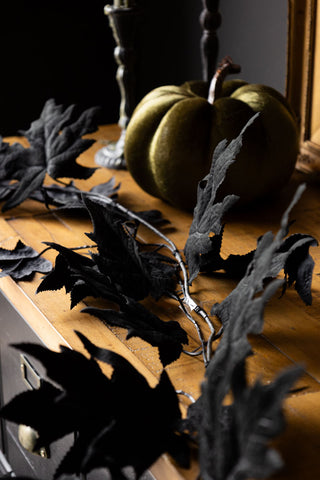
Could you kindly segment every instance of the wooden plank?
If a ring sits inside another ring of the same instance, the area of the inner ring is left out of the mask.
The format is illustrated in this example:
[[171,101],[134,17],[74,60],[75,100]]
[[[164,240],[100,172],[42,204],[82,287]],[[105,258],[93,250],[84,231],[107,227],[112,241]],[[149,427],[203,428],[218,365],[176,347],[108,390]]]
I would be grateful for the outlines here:
[[53,325],[43,313],[39,310],[35,304],[31,302],[25,291],[14,281],[9,277],[0,278],[0,287],[6,298],[13,304],[16,309],[24,319],[28,318],[28,323],[32,329],[33,329],[48,348],[58,351],[60,345],[70,346],[62,334],[55,329]]
[[283,433],[274,443],[274,445],[280,453],[284,461],[284,467],[278,474],[274,476],[274,480],[311,480],[319,478],[320,470],[320,392],[311,394],[296,396],[288,399],[285,404],[284,413],[286,420],[286,427]]
[[[283,369],[298,363],[305,364],[305,373],[297,383],[298,394],[290,399],[286,405],[289,433],[276,443],[290,460],[290,443],[294,442],[293,434],[299,426],[308,439],[308,421],[319,421],[307,415],[309,406],[315,405],[315,399],[320,399],[320,351],[318,347],[320,339],[320,280],[319,276],[320,256],[318,249],[314,248],[312,254],[316,262],[313,286],[313,305],[307,308],[292,288],[281,299],[274,297],[266,308],[264,333],[260,336],[250,337],[254,355],[247,361],[250,381],[260,377],[265,382],[269,382]],[[70,298],[63,291],[35,293],[42,275],[36,275],[34,281],[16,283],[7,278],[0,279],[0,286],[21,313],[49,347],[56,349],[63,341],[72,348],[85,352],[74,331],[79,330],[99,346],[112,349],[125,356],[148,380],[151,385],[156,385],[162,368],[157,349],[136,338],[126,341],[126,331],[118,328],[108,328],[97,319],[81,312],[84,302],[70,311]],[[92,230],[90,219],[61,213],[48,214],[42,205],[28,200],[18,207],[0,217],[0,246],[13,247],[18,238],[38,251],[42,250],[44,241],[53,241],[71,247],[92,243],[84,233]],[[269,230],[277,233],[281,216],[291,199],[296,187],[307,178],[298,171],[288,186],[276,197],[262,207],[263,215],[257,207],[233,213],[227,216],[222,250],[224,256],[233,253],[246,253],[256,246],[257,238]],[[160,210],[172,222],[163,229],[182,252],[185,244],[192,219],[191,213],[183,212],[143,192],[133,181],[127,171],[115,171],[99,168],[88,181],[76,181],[76,185],[86,190],[115,176],[116,183],[120,182],[119,201],[128,208],[136,211],[153,208]],[[311,182],[298,205],[294,208],[291,218],[297,220],[289,231],[308,233],[320,239],[320,189]],[[184,354],[166,369],[175,387],[198,397],[205,370],[201,357],[191,358]],[[209,311],[214,303],[222,301],[233,289],[237,282],[218,274],[200,276],[191,287],[191,291],[200,304]],[[168,299],[157,302],[148,299],[145,303],[158,315],[165,320],[179,320],[188,333],[191,342],[185,348],[191,350],[199,343],[194,328],[184,317],[173,300]],[[83,165],[92,166],[94,153],[106,143],[108,138],[116,139],[119,131],[117,126],[101,128],[94,136],[98,141],[78,159]],[[193,478],[190,472],[179,471],[163,456],[153,468],[160,478]],[[143,229],[143,237],[149,242],[155,237]],[[54,262],[55,253],[49,250],[44,256]],[[305,419],[303,425],[297,423],[300,413]],[[310,463],[316,459],[315,450],[310,453]],[[181,404],[184,412],[188,404],[183,398]],[[216,318],[212,318],[216,328],[220,326]],[[204,333],[208,334],[208,328],[202,324]],[[292,475],[291,480],[297,480],[302,477]],[[280,480],[290,478],[284,473]],[[166,477],[163,472],[171,472]]]

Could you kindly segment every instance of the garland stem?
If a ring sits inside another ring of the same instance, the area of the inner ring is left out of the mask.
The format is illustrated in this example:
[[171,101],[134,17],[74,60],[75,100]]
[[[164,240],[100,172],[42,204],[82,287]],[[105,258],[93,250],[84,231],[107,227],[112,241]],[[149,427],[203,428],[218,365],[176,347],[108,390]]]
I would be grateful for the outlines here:
[[108,197],[103,196],[97,193],[91,192],[83,192],[83,195],[97,200],[112,206],[142,224],[159,237],[166,243],[164,245],[169,249],[179,265],[182,275],[182,279],[181,284],[183,295],[182,299],[179,298],[179,302],[185,314],[197,327],[198,335],[203,346],[204,344],[203,336],[199,326],[188,311],[193,312],[206,322],[210,330],[210,334],[209,341],[206,348],[203,353],[206,366],[211,356],[211,346],[215,333],[215,329],[206,311],[194,301],[190,294],[189,287],[189,276],[185,264],[181,255],[174,242],[159,230],[147,221],[132,211]]

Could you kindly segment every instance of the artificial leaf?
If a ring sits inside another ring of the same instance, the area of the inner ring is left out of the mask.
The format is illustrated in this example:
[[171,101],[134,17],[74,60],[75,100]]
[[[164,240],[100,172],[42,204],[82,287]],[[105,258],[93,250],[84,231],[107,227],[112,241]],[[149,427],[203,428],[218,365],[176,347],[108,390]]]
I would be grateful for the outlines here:
[[117,301],[119,294],[114,285],[107,276],[100,272],[94,261],[89,257],[78,253],[68,248],[52,242],[47,242],[46,244],[60,253],[56,258],[55,267],[46,275],[38,286],[37,293],[44,291],[60,289],[64,287],[67,293],[71,293],[71,307],[73,307],[86,297],[104,298],[110,300]]
[[[275,382],[264,386],[258,381],[252,386],[248,385],[246,379],[246,359],[252,352],[247,335],[261,333],[263,325],[263,312],[265,304],[284,281],[277,279],[269,283],[260,297],[255,297],[252,285],[248,284],[247,289],[238,292],[238,296],[233,296],[229,311],[229,319],[225,326],[224,333],[216,351],[207,368],[201,396],[189,411],[189,429],[196,431],[199,444],[199,456],[201,475],[209,480],[234,480],[250,478],[266,478],[277,470],[282,464],[280,457],[269,445],[270,441],[283,430],[284,423],[281,411],[283,399],[302,372],[301,368],[296,367],[281,374]],[[232,392],[233,403],[225,404],[225,397]]]
[[[10,421],[29,426],[35,430],[39,435],[39,439],[35,445],[35,449],[49,446],[51,442],[75,431],[77,427],[77,421],[71,405],[69,407],[66,401],[62,397],[62,390],[56,387],[50,382],[42,379],[40,388],[26,391],[16,396],[6,405],[0,411],[0,416]],[[47,419],[44,419],[44,412],[51,411]]]
[[[275,278],[284,267],[288,277],[290,271],[289,281],[291,282],[296,278],[298,285],[298,291],[307,302],[311,303],[311,277],[314,263],[309,255],[308,250],[310,245],[317,245],[317,241],[313,237],[306,235],[294,235],[285,239],[289,228],[289,216],[292,209],[300,198],[306,186],[302,184],[297,190],[290,204],[282,216],[280,227],[276,235],[268,232],[258,239],[257,247],[254,253],[252,261],[249,264],[245,275],[240,281],[237,286],[225,300],[212,308],[212,313],[218,316],[224,326],[229,320],[236,301],[245,301],[247,294],[257,294],[263,290],[264,282],[271,278]],[[302,282],[304,287],[299,287]],[[304,283],[306,276],[308,281]],[[247,289],[250,284],[251,290]]]
[[[300,186],[283,216],[280,228],[276,236],[269,232],[259,239],[257,249],[244,277],[226,299],[213,307],[212,312],[217,315],[222,322],[224,330],[222,338],[207,368],[201,396],[188,412],[190,429],[198,433],[198,439],[200,447],[200,467],[202,476],[210,480],[232,480],[256,477],[265,478],[275,472],[281,464],[280,456],[269,446],[270,440],[280,433],[284,425],[281,410],[282,401],[302,371],[298,366],[284,372],[271,384],[264,386],[258,381],[252,386],[248,385],[246,377],[246,358],[253,353],[247,335],[261,333],[263,328],[263,314],[265,305],[284,283],[285,279],[275,279],[266,283],[278,270],[290,248],[284,248],[284,252],[279,251],[289,227],[289,214],[303,192],[304,186]],[[231,393],[234,401],[227,405],[224,398]],[[296,244],[295,240],[291,239],[289,243]],[[298,237],[302,241],[306,239]]]
[[3,212],[18,205],[42,186],[46,173],[54,179],[63,177],[82,178],[86,179],[92,175],[95,169],[85,167],[76,162],[77,157],[94,143],[94,140],[80,137],[97,129],[96,120],[98,109],[94,107],[86,110],[75,120],[75,104],[64,110],[61,105],[56,105],[54,100],[50,99],[46,102],[39,118],[33,122],[28,130],[20,132],[29,140],[29,147],[25,148],[19,142],[9,146],[4,142],[0,147],[0,160],[1,164],[0,175],[1,183],[9,181],[15,181],[10,187],[10,192],[6,191],[6,201],[2,208]]
[[234,195],[228,195],[220,202],[216,203],[216,196],[218,189],[223,182],[228,168],[235,161],[245,139],[246,132],[259,114],[255,114],[247,123],[238,136],[229,143],[225,140],[219,143],[214,152],[211,167],[209,173],[198,183],[197,202],[194,211],[193,219],[186,244],[184,250],[189,270],[191,283],[201,270],[205,268],[205,264],[209,261],[211,266],[215,264],[218,270],[222,260],[220,256],[221,239],[223,232],[222,220],[224,215],[234,204],[237,201],[238,197]]
[[[270,442],[284,430],[285,423],[282,411],[282,402],[302,372],[302,368],[296,367],[284,371],[271,384],[263,385],[258,381],[250,387],[244,380],[245,374],[245,368],[239,357],[239,362],[233,365],[229,363],[226,355],[224,362],[216,363],[214,368],[208,373],[202,389],[201,403],[202,413],[199,431],[200,453],[199,458],[202,477],[212,480],[233,480],[255,478],[268,478],[284,465],[279,453],[269,446]],[[217,369],[222,370],[227,374],[234,399],[233,403],[227,406],[220,404],[224,390],[220,385],[226,383]]]
[[32,248],[23,244],[20,239],[12,250],[0,248],[0,269],[1,267],[0,277],[10,276],[15,280],[25,280],[30,278],[35,272],[46,273],[50,272],[52,268],[51,262],[41,257],[41,255]]
[[[47,206],[51,205],[61,209],[67,210],[68,209],[87,211],[82,198],[84,192],[76,187],[72,180],[68,185],[64,186],[54,184],[47,186],[43,185],[40,189],[33,191],[29,198],[31,198],[47,205]],[[89,193],[97,193],[105,197],[116,199],[120,185],[115,185],[115,180],[113,176],[109,181],[95,186],[89,190]]]
[[277,451],[269,447],[269,443],[285,429],[285,421],[282,410],[283,401],[286,397],[294,384],[302,373],[302,367],[294,367],[280,373],[272,383],[263,386],[258,380],[252,387],[242,388],[237,389],[234,385],[233,391],[235,396],[234,407],[235,422],[238,426],[237,430],[238,442],[240,449],[238,461],[229,475],[229,479],[248,478],[268,478],[276,471],[283,466],[283,462]]
[[64,287],[67,293],[71,293],[71,308],[87,297],[99,297],[111,301],[120,307],[120,312],[112,310],[89,307],[82,311],[94,315],[107,324],[119,326],[128,329],[128,337],[138,336],[158,348],[161,361],[165,366],[180,357],[182,350],[182,344],[188,344],[187,335],[176,321],[164,322],[132,299],[123,295],[117,288],[116,284],[106,275],[100,272],[93,259],[54,243],[45,243],[60,253],[56,258],[55,266],[44,278],[38,287],[37,292],[60,289]]
[[150,294],[157,299],[174,289],[177,281],[177,262],[173,259],[160,253],[156,250],[146,251],[147,245],[144,246],[144,251],[141,250],[141,246],[136,239],[136,224],[132,229],[132,219],[123,212],[119,212],[112,204],[104,205],[86,198],[85,202],[91,218],[94,231],[87,235],[97,244],[98,254],[93,254],[92,257],[101,271],[111,279],[121,293],[136,300],[141,300]]
[[42,167],[38,166],[30,166],[26,172],[24,172],[19,181],[11,185],[10,193],[2,209],[4,212],[20,204],[31,195],[31,193],[41,185],[42,185],[45,178],[46,172]]
[[152,210],[140,211],[135,212],[139,217],[145,220],[152,225],[161,225],[168,224],[169,220],[164,218],[159,210],[153,209]]
[[[19,394],[0,410],[0,416],[14,422],[29,425],[38,431],[38,445],[46,445],[73,431],[77,431],[75,442],[62,461],[55,474],[55,478],[63,474],[72,474],[87,473],[96,468],[103,467],[110,471],[112,478],[126,478],[123,469],[128,466],[132,467],[138,477],[163,453],[176,454],[174,458],[182,462],[182,466],[187,467],[189,458],[186,442],[176,433],[181,417],[177,396],[165,371],[162,372],[159,383],[153,388],[149,386],[145,378],[126,360],[118,354],[95,346],[83,334],[77,333],[91,356],[90,360],[79,352],[60,346],[60,352],[53,352],[42,346],[34,344],[20,344],[15,347],[36,358],[44,365],[48,377],[58,385],[53,387],[50,382],[44,381],[38,390],[28,391]],[[110,379],[104,375],[95,359],[113,366],[113,372]],[[49,407],[51,415],[46,415]]]
[[63,177],[82,178],[89,178],[95,170],[90,168],[84,167],[75,162],[77,157],[94,143],[94,139],[86,139],[80,138],[86,134],[91,133],[97,130],[96,118],[99,111],[99,107],[90,107],[75,118],[76,105],[71,105],[64,110],[62,105],[56,105],[54,99],[49,99],[45,104],[40,116],[38,120],[32,122],[29,129],[20,133],[28,139],[31,146],[35,146],[37,153],[40,153],[39,147],[45,148],[45,155],[42,159],[46,166],[47,173],[54,179]]
[[[34,480],[34,478],[25,476],[21,476],[19,475],[14,477],[15,479],[16,480]],[[77,475],[73,475],[68,477],[68,480],[79,480],[79,477]],[[44,478],[37,477],[37,480],[46,480],[48,479]],[[2,477],[5,478],[7,477]]]
[[[0,201],[4,201],[5,200],[9,197],[11,193],[13,188],[13,184],[9,181],[2,181],[0,180]],[[1,172],[0,174],[0,178],[1,178]],[[1,166],[0,168],[1,170]]]
[[[113,257],[114,252],[91,253],[91,259],[61,245],[50,242],[44,243],[60,252],[56,259],[55,268],[43,279],[38,288],[37,292],[48,290],[55,290],[65,287],[67,293],[71,292],[72,306],[88,296],[104,298],[115,301],[120,296],[130,296],[136,299],[143,299],[150,293],[157,295],[161,294],[174,285],[175,265],[170,265],[170,259],[155,252],[145,252],[139,256],[138,245],[133,238],[128,237],[128,252],[119,248],[118,257]],[[149,278],[152,274],[152,284]],[[107,257],[109,253],[111,258]]]
[[[245,138],[246,129],[254,122],[256,115],[247,124],[238,137],[227,145],[226,141],[220,143],[214,153],[210,172],[198,185],[198,198],[193,220],[185,247],[186,262],[189,266],[190,284],[200,271],[205,272],[211,272],[219,270],[225,270],[226,274],[235,278],[242,278],[245,274],[250,263],[254,259],[255,251],[251,251],[244,255],[231,254],[225,259],[220,256],[224,227],[221,223],[223,216],[236,199],[232,196],[225,197],[221,203],[215,203],[216,194],[219,187],[223,182],[228,167],[235,160]],[[283,268],[287,280],[286,286],[295,283],[295,287],[302,300],[307,304],[311,304],[311,282],[314,263],[309,253],[309,247],[318,245],[316,239],[308,235],[294,235],[285,240],[284,239],[288,232],[289,224],[287,224],[282,236],[283,244],[278,243],[278,254],[273,256],[273,265],[268,275],[275,277]]]
[[134,337],[139,337],[158,349],[161,362],[165,366],[178,359],[183,349],[183,344],[188,344],[188,338],[186,333],[176,321],[162,321],[155,315],[149,311],[142,305],[129,298],[123,298],[121,303],[118,299],[120,311],[90,307],[85,308],[83,311],[97,317],[108,325],[117,326],[124,328],[128,330],[127,339]]
[[302,300],[308,305],[311,305],[312,301],[311,287],[312,281],[312,277],[314,266],[314,261],[309,253],[309,247],[318,245],[317,241],[313,236],[302,234],[293,234],[284,240],[283,244],[279,250],[289,252],[284,265],[284,271],[287,281],[285,285],[290,286],[294,284],[297,291]]
[[10,148],[10,144],[8,142],[4,142],[3,139],[2,135],[0,135],[0,155],[6,154],[8,152]]

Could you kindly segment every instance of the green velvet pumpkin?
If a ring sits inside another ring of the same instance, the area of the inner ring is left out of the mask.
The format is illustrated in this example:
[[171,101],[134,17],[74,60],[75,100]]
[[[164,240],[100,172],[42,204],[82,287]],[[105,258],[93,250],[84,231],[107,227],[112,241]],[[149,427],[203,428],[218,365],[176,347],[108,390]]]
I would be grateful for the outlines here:
[[213,152],[218,143],[225,138],[230,140],[236,137],[249,119],[257,112],[261,112],[246,134],[242,149],[235,162],[229,169],[224,183],[219,191],[221,197],[231,193],[239,195],[241,204],[245,204],[279,189],[288,181],[294,169],[298,151],[298,130],[296,120],[286,100],[279,92],[268,86],[249,84],[241,80],[223,81],[218,95],[208,100],[208,85],[203,82],[188,82],[180,86],[163,86],[155,89],[145,96],[136,108],[127,128],[125,142],[125,157],[127,166],[134,179],[145,191],[168,202],[177,207],[188,210],[194,207],[196,200],[197,183],[209,172]]

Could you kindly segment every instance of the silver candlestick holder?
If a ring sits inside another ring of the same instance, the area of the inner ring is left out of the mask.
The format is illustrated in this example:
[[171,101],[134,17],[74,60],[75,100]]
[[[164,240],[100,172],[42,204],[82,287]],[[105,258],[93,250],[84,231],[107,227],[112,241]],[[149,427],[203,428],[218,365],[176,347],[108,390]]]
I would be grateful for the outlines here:
[[121,98],[120,106],[119,119],[118,123],[121,129],[121,134],[118,142],[111,142],[96,153],[95,158],[95,162],[100,166],[113,169],[122,169],[126,168],[124,156],[124,145],[126,129],[136,104],[135,85],[135,38],[139,16],[139,10],[134,1],[126,0],[114,1],[114,5],[106,5],[103,12],[108,16],[110,26],[112,30],[116,45],[114,52],[114,56],[118,65],[116,77],[119,86]]

